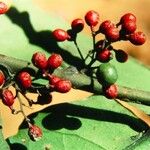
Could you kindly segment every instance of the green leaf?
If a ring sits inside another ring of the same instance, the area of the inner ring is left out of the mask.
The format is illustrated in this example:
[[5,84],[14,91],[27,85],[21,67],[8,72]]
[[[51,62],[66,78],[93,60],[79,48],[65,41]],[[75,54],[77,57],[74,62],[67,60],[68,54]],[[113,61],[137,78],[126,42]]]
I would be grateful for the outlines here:
[[9,150],[10,149],[8,144],[4,139],[2,132],[2,128],[1,115],[0,116],[0,145],[1,149],[5,150]]
[[[83,149],[90,150],[104,149],[109,150],[120,150],[130,147],[136,143],[136,145],[131,149],[145,149],[149,145],[150,137],[147,135],[145,139],[141,131],[149,129],[145,124],[136,118],[125,109],[115,102],[107,99],[102,96],[92,96],[88,98],[68,105],[67,103],[53,106],[44,110],[36,115],[31,117],[35,123],[43,129],[43,137],[40,141],[36,142],[31,141],[28,136],[26,127],[22,126],[19,132],[16,136],[10,138],[11,148],[16,150],[29,149],[44,149],[49,148],[53,150],[68,150],[72,149],[77,150]],[[53,52],[60,53],[68,65],[72,65],[78,67],[82,67],[82,62],[74,45],[72,42],[57,43],[51,36],[51,31],[58,27],[66,30],[70,28],[69,22],[68,24],[60,17],[53,13],[47,14],[42,10],[36,6],[29,0],[21,0],[23,1],[14,0],[14,7],[5,15],[1,16],[1,27],[0,32],[1,38],[0,42],[1,48],[0,53],[29,61],[31,58],[33,53],[38,50],[45,51],[47,55]],[[115,61],[111,61],[117,67],[119,78],[117,82],[119,85],[150,91],[150,71],[132,59],[130,59],[127,63],[121,64]],[[80,34],[77,41],[85,56],[92,46],[92,41],[90,37]],[[150,114],[149,107],[136,104],[136,106],[142,109],[147,113]]]

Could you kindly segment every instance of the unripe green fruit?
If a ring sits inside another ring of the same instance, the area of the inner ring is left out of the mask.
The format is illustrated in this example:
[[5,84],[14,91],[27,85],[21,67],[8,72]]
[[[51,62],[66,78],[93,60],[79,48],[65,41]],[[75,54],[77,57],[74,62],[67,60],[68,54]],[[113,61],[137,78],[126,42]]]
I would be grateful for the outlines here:
[[107,86],[110,85],[114,84],[117,80],[118,78],[117,70],[116,69],[112,64],[108,63],[103,63],[105,64],[101,64],[97,70],[97,78],[98,80],[101,84],[106,86],[107,84]]

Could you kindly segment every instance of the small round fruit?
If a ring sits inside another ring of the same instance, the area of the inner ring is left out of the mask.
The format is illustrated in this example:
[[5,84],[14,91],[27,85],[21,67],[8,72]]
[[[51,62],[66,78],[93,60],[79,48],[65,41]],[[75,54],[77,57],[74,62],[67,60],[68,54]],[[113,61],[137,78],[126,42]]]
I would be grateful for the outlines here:
[[118,89],[116,85],[114,84],[103,88],[103,91],[106,97],[110,99],[113,99],[117,97],[118,95]]
[[37,140],[41,139],[42,135],[43,135],[42,130],[41,128],[35,125],[29,125],[29,128],[28,133],[31,139],[35,141],[39,141]]
[[5,82],[5,76],[3,72],[1,70],[0,73],[0,86],[2,86]]
[[63,60],[61,56],[62,55],[56,54],[52,54],[48,59],[48,68],[53,69],[55,69],[59,67],[60,65],[61,67],[61,65],[63,61]]
[[2,100],[5,105],[9,107],[11,107],[13,105],[14,101],[15,98],[13,94],[10,90],[6,89],[5,88],[2,92]]
[[125,34],[130,34],[135,32],[133,31],[135,31],[137,27],[136,28],[136,23],[132,21],[127,21],[129,22],[124,22],[122,25],[121,29],[123,30]]
[[106,86],[114,84],[117,80],[118,78],[117,70],[116,69],[112,64],[108,63],[105,63],[101,64],[97,70],[97,78],[98,80],[101,84]]
[[61,80],[60,78],[54,75],[51,75],[49,78],[49,84],[53,86],[55,86],[57,82]]
[[25,72],[20,72],[18,76],[18,82],[21,87],[22,88],[26,89],[31,87],[32,82],[31,77],[29,73],[24,71]]
[[71,82],[68,80],[62,80],[58,81],[55,85],[55,88],[57,92],[64,93],[66,93],[70,91],[72,86]]
[[102,49],[104,50],[97,52],[97,59],[101,62],[105,62],[109,61],[111,57],[111,53],[110,50],[106,49]]
[[136,32],[132,34],[129,36],[129,40],[132,44],[137,45],[143,45],[145,43],[146,39],[146,35],[142,32],[138,31],[140,32]]
[[65,31],[61,29],[57,29],[53,31],[52,34],[55,40],[59,42],[62,42],[68,39],[69,37],[68,33]]
[[115,27],[114,23],[113,23],[109,20],[104,20],[106,21],[102,22],[99,28],[99,31],[104,34],[105,34],[108,29],[114,27]]
[[97,25],[99,21],[99,16],[98,12],[94,11],[95,10],[91,10],[87,12],[85,16],[85,20],[88,26],[89,25],[91,27],[93,27]]
[[131,22],[136,22],[136,18],[134,14],[130,13],[127,13],[125,14],[121,17],[120,22],[122,24],[126,22],[133,21]]
[[47,59],[45,54],[41,52],[37,52],[33,54],[32,58],[32,62],[37,68],[42,69],[46,69],[47,65]]
[[74,20],[73,20],[71,24],[72,30],[77,33],[82,31],[84,27],[84,21],[82,19],[78,18]]
[[4,2],[0,2],[0,14],[5,14],[6,13],[8,9],[6,4]]
[[12,0],[0,0],[0,15],[3,14],[5,14],[9,9],[12,3]]
[[116,60],[121,63],[123,63],[127,61],[128,59],[128,54],[124,51],[120,49],[115,51]]
[[113,42],[114,42],[118,41],[120,37],[119,31],[116,27],[112,27],[107,30],[106,31],[105,35],[108,41]]

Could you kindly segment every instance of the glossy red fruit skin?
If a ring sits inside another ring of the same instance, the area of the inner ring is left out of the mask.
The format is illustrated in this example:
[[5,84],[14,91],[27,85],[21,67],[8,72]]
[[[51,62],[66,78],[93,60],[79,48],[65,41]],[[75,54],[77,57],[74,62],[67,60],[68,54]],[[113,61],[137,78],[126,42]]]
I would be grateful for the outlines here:
[[103,89],[104,91],[105,96],[110,99],[115,99],[118,95],[118,89],[116,85],[114,84],[112,85],[111,85],[107,87],[106,87]]
[[110,28],[106,31],[105,35],[108,41],[113,42],[114,42],[118,41],[120,37],[119,31],[116,27],[112,27]]
[[39,126],[34,125],[30,125],[29,128],[28,132],[30,137],[31,137],[32,140],[37,141],[40,139],[41,139],[41,138],[43,134],[41,128],[37,127]]
[[64,30],[60,29],[55,29],[52,33],[53,36],[56,41],[61,42],[62,42],[68,39],[69,37],[68,33]]
[[4,2],[0,2],[0,14],[4,14],[8,11],[8,7],[7,6]]
[[99,28],[99,31],[104,34],[105,34],[108,29],[112,27],[115,27],[114,23],[113,23],[109,20],[104,20],[106,21],[102,22]]
[[136,18],[134,14],[130,13],[127,13],[125,14],[121,17],[120,22],[122,24],[126,22],[133,21],[131,22],[136,22]]
[[48,68],[53,69],[55,69],[59,67],[60,65],[61,67],[61,65],[63,61],[63,60],[61,56],[62,55],[56,54],[52,54],[48,59]]
[[55,85],[55,88],[57,92],[64,93],[66,93],[70,91],[72,86],[71,82],[68,80],[62,80],[58,81]]
[[132,21],[127,21],[129,22],[124,22],[122,25],[121,29],[123,30],[125,34],[129,34],[134,33],[137,27],[136,28],[136,23]]
[[25,72],[20,72],[18,76],[18,82],[22,88],[27,89],[31,87],[32,83],[31,77],[29,73],[24,71]]
[[49,84],[55,86],[57,82],[61,80],[60,78],[54,75],[53,75],[49,77]]
[[120,49],[115,51],[116,58],[118,62],[123,63],[127,61],[128,59],[128,54],[124,51]]
[[85,20],[88,26],[93,27],[97,25],[99,21],[99,16],[98,12],[94,11],[95,10],[91,10],[87,12],[85,16]]
[[71,27],[73,31],[77,33],[82,31],[84,27],[84,21],[82,19],[78,18],[76,19],[74,19],[71,24]]
[[108,62],[110,60],[111,54],[110,50],[106,49],[102,49],[104,50],[98,52],[97,55],[97,59],[101,62]]
[[14,101],[15,98],[13,94],[10,90],[6,89],[5,88],[2,92],[2,100],[5,105],[9,107],[11,107],[13,105]]
[[129,41],[133,44],[138,46],[139,45],[143,45],[145,43],[146,39],[146,35],[142,32],[138,31],[140,32],[136,32],[130,35],[129,37]]
[[0,86],[2,86],[5,82],[5,76],[3,72],[1,70],[0,73]]
[[35,66],[40,69],[46,69],[47,65],[47,59],[45,54],[41,52],[37,52],[33,54],[32,58],[32,62],[34,65]]

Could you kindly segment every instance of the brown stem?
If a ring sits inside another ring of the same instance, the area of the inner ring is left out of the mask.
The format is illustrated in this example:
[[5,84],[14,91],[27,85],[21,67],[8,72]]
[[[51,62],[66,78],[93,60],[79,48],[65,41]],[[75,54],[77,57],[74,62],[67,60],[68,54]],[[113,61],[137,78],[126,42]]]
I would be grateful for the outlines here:
[[28,118],[27,117],[24,112],[23,107],[23,103],[20,97],[20,94],[18,90],[17,91],[17,95],[20,107],[20,111],[18,112],[21,112],[25,119],[28,124],[30,123],[30,119]]
[[[54,73],[56,75],[62,78],[70,80],[75,88],[76,88],[92,92],[95,94],[103,94],[103,92],[102,87],[96,79],[90,79],[92,78],[88,76],[77,71],[78,70],[74,67],[67,67],[69,68],[61,69],[56,69]],[[150,91],[144,91],[127,87],[125,87],[118,85],[118,98],[120,98],[125,101],[127,101],[139,103],[147,105],[150,105]],[[29,69],[30,69],[35,72],[39,71],[34,66],[30,64],[29,66],[28,65],[29,63],[26,61],[21,60],[10,57],[4,56],[5,55],[0,55],[0,61],[1,63],[7,65],[9,69],[10,68],[13,73],[17,72],[23,68],[28,66]]]

